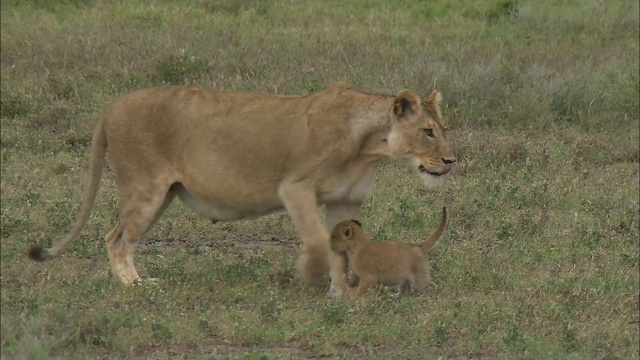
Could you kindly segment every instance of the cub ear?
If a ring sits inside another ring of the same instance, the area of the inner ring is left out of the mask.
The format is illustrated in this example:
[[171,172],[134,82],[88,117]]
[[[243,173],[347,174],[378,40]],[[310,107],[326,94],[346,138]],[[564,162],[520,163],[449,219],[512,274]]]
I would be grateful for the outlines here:
[[443,119],[442,118],[440,107],[440,104],[442,100],[442,96],[440,92],[436,90],[435,90],[431,92],[431,94],[426,97],[425,101],[424,101],[426,105],[433,109],[436,113],[439,119]]
[[354,231],[352,227],[350,226],[346,226],[342,231],[342,236],[343,234],[344,238],[349,239],[353,237]]
[[416,113],[420,102],[419,98],[409,90],[404,90],[399,93],[394,102],[394,113],[399,119],[409,114]]

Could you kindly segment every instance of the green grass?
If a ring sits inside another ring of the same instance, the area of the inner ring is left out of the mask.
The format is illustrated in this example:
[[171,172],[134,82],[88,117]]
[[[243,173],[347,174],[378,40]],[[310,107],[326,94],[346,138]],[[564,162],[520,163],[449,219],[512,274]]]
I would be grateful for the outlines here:
[[[6,358],[364,358],[484,358],[623,359],[638,358],[640,269],[639,228],[639,22],[637,1],[468,1],[257,1],[77,1],[2,1],[1,6],[1,271],[1,357]],[[62,258],[43,265],[27,261],[24,254],[30,244],[58,242],[74,222],[86,177],[91,134],[98,111],[116,95],[159,84],[183,84],[207,89],[299,94],[317,91],[337,81],[347,81],[374,91],[395,93],[408,87],[425,95],[435,87],[444,93],[444,111],[459,164],[441,189],[427,193],[411,170],[392,161],[381,164],[360,220],[375,238],[420,242],[436,226],[439,208],[449,200],[450,225],[431,258],[432,275],[439,288],[435,295],[398,298],[385,288],[355,303],[332,300],[325,291],[303,288],[294,270],[300,243],[287,214],[277,214],[255,221],[211,225],[176,202],[141,243],[136,259],[141,274],[160,278],[159,285],[124,288],[111,278],[103,238],[117,219],[114,177],[107,167],[92,216],[82,234]]]

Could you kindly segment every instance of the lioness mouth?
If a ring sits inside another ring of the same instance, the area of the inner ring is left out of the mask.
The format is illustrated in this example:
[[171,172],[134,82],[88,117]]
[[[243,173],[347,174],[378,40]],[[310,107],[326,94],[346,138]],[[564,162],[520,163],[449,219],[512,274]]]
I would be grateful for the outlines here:
[[421,172],[429,174],[435,176],[439,176],[444,175],[450,172],[453,166],[450,164],[447,164],[443,165],[440,172],[434,172],[430,171],[423,165],[419,165],[418,170]]
[[441,174],[440,173],[432,172],[426,169],[427,168],[422,165],[419,165],[418,169],[420,172],[429,174],[435,176],[441,176]]

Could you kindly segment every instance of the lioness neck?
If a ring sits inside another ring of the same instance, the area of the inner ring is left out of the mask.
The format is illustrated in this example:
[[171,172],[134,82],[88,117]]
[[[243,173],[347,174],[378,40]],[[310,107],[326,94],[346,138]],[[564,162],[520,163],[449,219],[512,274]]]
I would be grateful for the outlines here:
[[385,157],[389,157],[391,153],[389,149],[387,140],[392,127],[392,122],[391,111],[393,104],[393,97],[387,96],[376,96],[365,103],[360,105],[362,108],[355,112],[352,122],[352,131],[356,137],[362,139],[361,146],[358,153],[362,156],[370,157],[373,162]]

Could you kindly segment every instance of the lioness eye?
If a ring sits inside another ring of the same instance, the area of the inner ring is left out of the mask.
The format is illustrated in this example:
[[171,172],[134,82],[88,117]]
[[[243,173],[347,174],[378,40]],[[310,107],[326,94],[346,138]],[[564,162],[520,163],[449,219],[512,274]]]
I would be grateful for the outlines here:
[[424,129],[425,132],[427,136],[431,137],[435,137],[435,135],[433,131],[433,129]]

